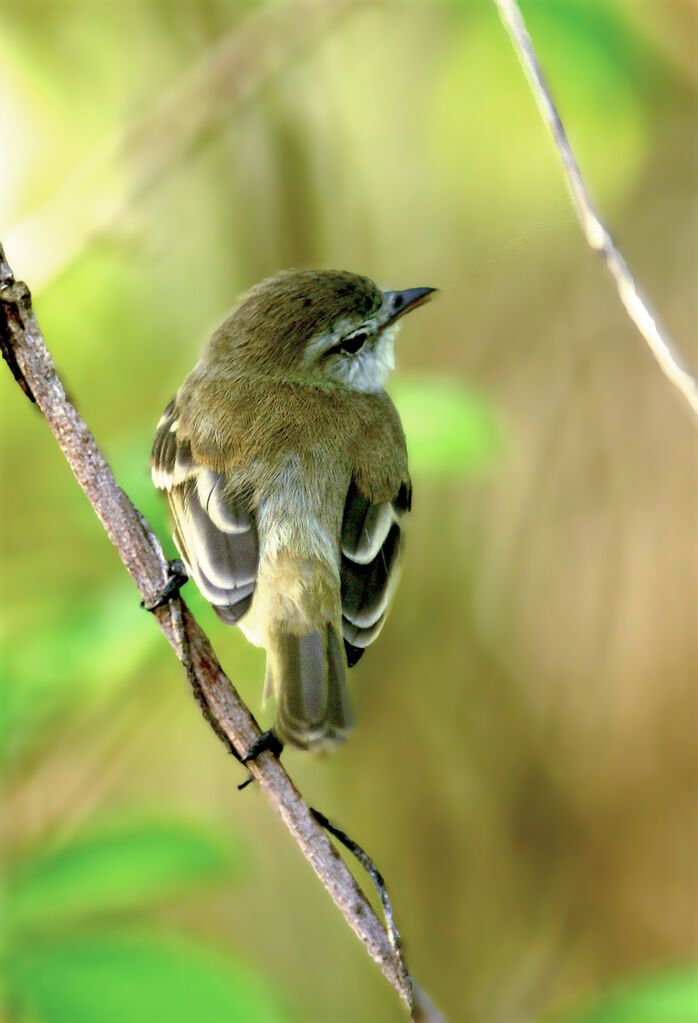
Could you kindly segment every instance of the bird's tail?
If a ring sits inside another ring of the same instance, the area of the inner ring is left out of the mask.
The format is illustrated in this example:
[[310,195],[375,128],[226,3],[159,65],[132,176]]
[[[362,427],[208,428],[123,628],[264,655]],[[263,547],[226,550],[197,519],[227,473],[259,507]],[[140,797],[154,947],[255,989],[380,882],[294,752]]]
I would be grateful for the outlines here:
[[351,713],[345,685],[345,657],[343,644],[334,625],[328,622],[323,630],[298,635],[285,631],[276,631],[267,650],[267,687],[275,694],[277,706],[274,730],[281,741],[303,749],[322,750],[343,741],[352,726]]
[[[276,702],[276,717],[274,729],[280,740],[300,748],[318,751],[341,742],[351,729],[352,718],[345,681],[346,657],[342,638],[338,582],[322,563],[287,562],[283,566],[276,564],[276,595],[283,594],[282,600],[269,600],[276,613],[269,614],[266,631],[267,669],[265,696],[274,695]],[[283,572],[283,580],[277,574],[280,568]]]

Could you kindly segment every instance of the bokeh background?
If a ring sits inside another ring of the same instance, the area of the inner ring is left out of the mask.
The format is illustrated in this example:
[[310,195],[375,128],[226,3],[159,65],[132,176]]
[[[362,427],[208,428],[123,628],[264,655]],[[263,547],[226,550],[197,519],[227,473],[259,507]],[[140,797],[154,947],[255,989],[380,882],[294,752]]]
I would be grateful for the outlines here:
[[[698,466],[695,423],[626,318],[603,267],[583,245],[552,146],[490,2],[242,3],[228,0],[3,2],[0,41],[0,233],[15,273],[31,285],[40,322],[64,381],[123,485],[173,551],[164,510],[150,484],[147,462],[155,423],[210,333],[248,286],[282,267],[336,266],[368,274],[385,287],[439,286],[438,300],[403,323],[392,392],[405,420],[416,488],[402,584],[383,635],[352,674],[359,727],[344,748],[321,761],[288,750],[284,761],[306,797],[366,847],[386,874],[413,972],[451,1020],[685,1023],[696,1018],[697,884]],[[257,791],[235,789],[243,774],[204,725],[182,675],[40,418],[6,372],[0,372],[2,858],[5,893],[0,986],[6,1019],[22,1023],[402,1020],[402,1009]],[[693,0],[530,0],[521,4],[590,188],[633,269],[696,366],[697,20]],[[185,592],[232,679],[261,720],[262,655],[228,630],[189,586]]]

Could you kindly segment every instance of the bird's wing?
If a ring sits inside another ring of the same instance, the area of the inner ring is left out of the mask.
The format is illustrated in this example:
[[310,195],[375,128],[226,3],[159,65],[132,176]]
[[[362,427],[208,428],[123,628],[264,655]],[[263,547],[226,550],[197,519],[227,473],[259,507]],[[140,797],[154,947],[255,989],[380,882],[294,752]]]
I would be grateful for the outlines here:
[[403,482],[392,500],[380,503],[371,503],[352,481],[347,495],[343,517],[341,540],[341,587],[343,636],[349,666],[353,666],[380,631],[397,577],[401,538],[401,521],[410,508],[412,490],[410,482]]
[[174,521],[174,540],[189,573],[221,619],[230,624],[236,624],[249,609],[255,587],[258,559],[258,538],[250,490],[242,486],[233,486],[229,478],[205,465],[194,456],[190,441],[181,427],[176,402],[172,401],[167,407],[159,423],[151,455],[151,467],[154,485],[167,493]]

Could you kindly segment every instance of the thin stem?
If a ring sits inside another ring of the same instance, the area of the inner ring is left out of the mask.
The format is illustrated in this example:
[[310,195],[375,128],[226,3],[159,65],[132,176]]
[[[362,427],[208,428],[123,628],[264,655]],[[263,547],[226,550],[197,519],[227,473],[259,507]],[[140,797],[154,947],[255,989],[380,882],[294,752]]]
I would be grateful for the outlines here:
[[396,964],[402,976],[405,986],[411,986],[411,978],[406,966],[400,940],[400,936],[394,918],[394,914],[383,876],[365,851],[342,830],[330,822],[328,818],[318,810],[311,808],[311,812],[320,825],[348,849],[359,862],[371,879],[379,896],[385,920],[388,939],[395,954]]
[[589,195],[560,117],[542,73],[535,50],[516,0],[493,0],[523,68],[543,119],[549,129],[560,156],[573,203],[587,241],[591,248],[602,255],[609,271],[614,279],[620,299],[630,318],[645,340],[664,374],[686,399],[694,413],[698,416],[698,382],[668,332],[659,322],[635,281],[622,255],[613,242],[609,233],[593,208]]

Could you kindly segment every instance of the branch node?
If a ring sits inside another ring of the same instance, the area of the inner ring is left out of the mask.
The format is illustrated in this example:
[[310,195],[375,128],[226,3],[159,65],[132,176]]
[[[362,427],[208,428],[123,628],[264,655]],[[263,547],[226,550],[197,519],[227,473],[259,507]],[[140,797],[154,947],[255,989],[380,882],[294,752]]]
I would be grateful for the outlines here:
[[25,283],[16,281],[11,269],[6,261],[4,251],[0,244],[0,305],[3,313],[0,319],[0,350],[13,376],[26,396],[32,403],[36,404],[36,399],[17,360],[16,351],[16,338],[25,332],[24,316],[31,311],[31,295]]
[[13,272],[6,259],[4,249],[0,243],[0,289],[3,289],[8,286],[13,284],[15,280]]

